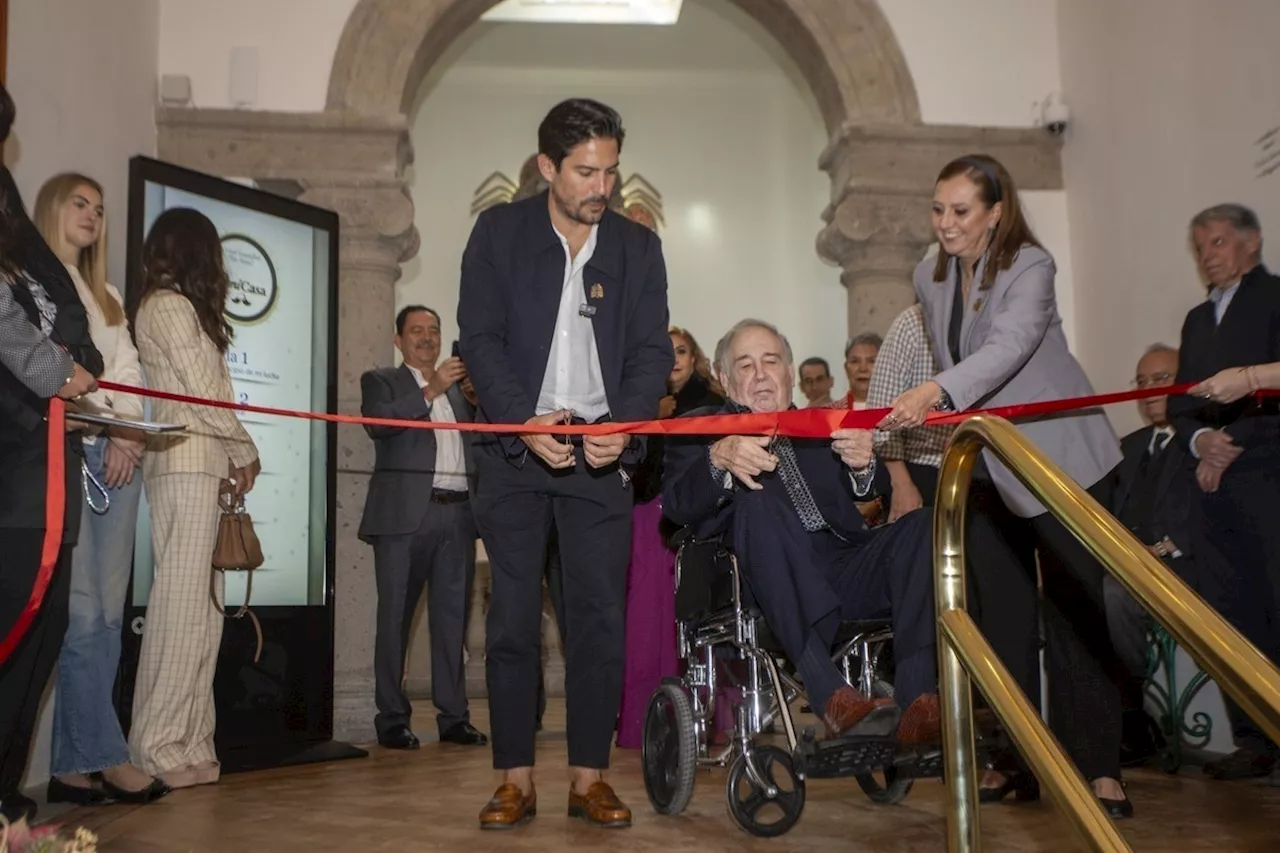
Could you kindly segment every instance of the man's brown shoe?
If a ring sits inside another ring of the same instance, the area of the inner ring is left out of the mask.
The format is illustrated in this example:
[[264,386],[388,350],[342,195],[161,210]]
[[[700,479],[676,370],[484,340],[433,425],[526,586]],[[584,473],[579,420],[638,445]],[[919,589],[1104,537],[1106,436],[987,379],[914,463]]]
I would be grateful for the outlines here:
[[608,828],[623,828],[630,827],[632,823],[632,814],[630,809],[623,804],[609,785],[601,780],[591,784],[585,795],[579,795],[571,789],[568,802],[568,816],[580,818],[598,826]]
[[936,744],[941,741],[941,716],[939,700],[937,694],[922,694],[904,711],[898,729],[898,739],[900,744],[911,747]]
[[851,687],[844,685],[837,689],[828,700],[824,709],[823,718],[829,737],[835,738],[843,735],[878,709],[893,705],[892,698],[869,699]]
[[484,830],[495,830],[512,829],[527,822],[536,815],[536,791],[531,790],[530,795],[526,798],[518,786],[512,783],[504,783],[498,788],[493,796],[479,814],[480,827]]

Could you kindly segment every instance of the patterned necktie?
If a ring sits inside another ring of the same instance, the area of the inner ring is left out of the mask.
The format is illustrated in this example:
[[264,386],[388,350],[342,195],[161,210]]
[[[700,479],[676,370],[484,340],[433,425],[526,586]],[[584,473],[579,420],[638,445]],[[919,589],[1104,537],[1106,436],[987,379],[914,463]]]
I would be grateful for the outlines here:
[[779,435],[775,440],[771,451],[779,458],[778,472],[801,521],[806,531],[815,532],[829,528],[817,505],[799,467],[794,448],[790,439]]

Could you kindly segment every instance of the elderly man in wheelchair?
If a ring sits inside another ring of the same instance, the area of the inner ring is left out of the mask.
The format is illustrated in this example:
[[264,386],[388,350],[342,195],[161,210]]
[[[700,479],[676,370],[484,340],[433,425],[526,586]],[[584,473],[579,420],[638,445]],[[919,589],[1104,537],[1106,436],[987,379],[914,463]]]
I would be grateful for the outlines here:
[[[684,679],[668,681],[654,695],[646,722],[645,775],[651,802],[659,812],[677,813],[688,803],[695,765],[732,763],[728,783],[729,809],[738,824],[755,835],[778,835],[800,817],[804,776],[857,776],[870,795],[864,776],[882,767],[889,782],[895,755],[935,747],[941,736],[937,693],[930,516],[920,509],[887,526],[869,530],[856,504],[874,495],[878,480],[870,430],[837,430],[829,440],[791,440],[784,437],[667,437],[663,492],[663,513],[686,532],[677,564],[677,611],[680,651],[690,669]],[[793,373],[791,345],[770,323],[746,319],[733,327],[716,346],[714,366],[729,398],[723,409],[689,414],[766,413],[791,408]],[[707,706],[715,704],[717,657],[747,661],[746,700],[738,708],[734,741],[719,759],[706,756]],[[797,738],[789,708],[802,689],[778,664],[781,657],[795,666],[811,709],[821,719],[826,737]],[[892,626],[893,689],[875,690],[874,657]],[[783,723],[792,752],[751,743],[774,719]],[[720,583],[730,588],[721,602],[712,601],[699,586]],[[758,815],[770,803],[782,809],[783,819],[768,823]],[[861,657],[856,678],[850,656]],[[781,647],[772,654],[762,648],[771,642]],[[751,617],[753,603],[764,620]]]

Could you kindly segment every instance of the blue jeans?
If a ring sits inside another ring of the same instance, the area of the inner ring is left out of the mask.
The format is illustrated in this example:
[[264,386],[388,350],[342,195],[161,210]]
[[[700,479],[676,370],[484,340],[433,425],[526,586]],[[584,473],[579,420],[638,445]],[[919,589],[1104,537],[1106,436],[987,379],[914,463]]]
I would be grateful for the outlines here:
[[[51,772],[55,775],[94,772],[129,762],[130,753],[113,704],[113,690],[120,657],[123,613],[130,575],[142,477],[139,469],[130,483],[119,489],[109,489],[109,509],[102,516],[92,509],[82,489],[77,498],[85,502],[78,542],[72,554],[69,624],[60,653],[53,728]],[[96,443],[84,447],[89,471],[105,485],[105,466],[103,455],[108,440],[100,435]],[[89,492],[93,504],[101,508],[105,500],[90,481]]]

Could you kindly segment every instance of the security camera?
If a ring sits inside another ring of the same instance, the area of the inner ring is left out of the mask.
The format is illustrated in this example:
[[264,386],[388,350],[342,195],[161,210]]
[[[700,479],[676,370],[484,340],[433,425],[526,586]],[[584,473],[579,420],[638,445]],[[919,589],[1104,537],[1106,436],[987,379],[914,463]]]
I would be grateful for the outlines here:
[[1046,99],[1042,106],[1041,119],[1042,126],[1053,136],[1060,136],[1066,131],[1070,118],[1070,111],[1056,92]]

